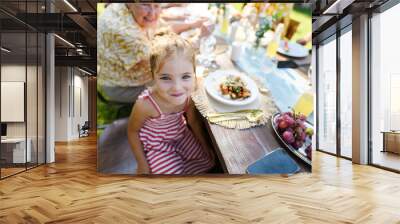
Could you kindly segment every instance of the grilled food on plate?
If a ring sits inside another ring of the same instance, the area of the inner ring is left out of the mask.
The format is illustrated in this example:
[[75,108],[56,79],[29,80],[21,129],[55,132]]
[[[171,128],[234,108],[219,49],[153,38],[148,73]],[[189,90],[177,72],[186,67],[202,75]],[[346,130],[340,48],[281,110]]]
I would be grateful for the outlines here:
[[223,96],[230,97],[230,99],[236,100],[240,100],[245,99],[251,96],[251,93],[246,84],[239,76],[229,75],[222,82],[219,86],[220,87],[220,91]]

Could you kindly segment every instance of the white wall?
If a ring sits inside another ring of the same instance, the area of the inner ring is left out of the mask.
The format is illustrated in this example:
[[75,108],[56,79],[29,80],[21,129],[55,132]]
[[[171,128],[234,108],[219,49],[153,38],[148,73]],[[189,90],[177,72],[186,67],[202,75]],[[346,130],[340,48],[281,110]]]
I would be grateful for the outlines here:
[[[1,81],[12,81],[25,82],[26,69],[25,65],[11,64],[6,65],[1,65]],[[28,125],[28,129],[33,128],[35,131],[35,138],[36,136],[36,123],[37,117],[36,113],[32,113],[32,111],[36,111],[36,91],[36,87],[34,88],[27,88],[27,104],[32,107],[29,109],[27,109],[27,119],[29,123]],[[7,137],[25,137],[25,122],[7,122]],[[33,74],[36,74],[36,67],[32,66],[27,66],[28,75]],[[36,80],[33,80],[28,76],[29,85],[36,86]],[[33,133],[33,131],[28,130],[28,136],[30,138],[29,133]],[[1,110],[6,110],[9,108],[1,108]],[[30,104],[33,102],[32,106]],[[32,108],[34,106],[35,108]]]
[[83,76],[84,74],[75,68],[69,67],[56,67],[56,82],[55,105],[55,112],[56,126],[55,141],[67,141],[79,138],[78,128],[78,124],[82,126],[88,119],[88,78]]
[[[1,80],[4,81],[20,81],[25,82],[25,65],[20,65],[14,64],[16,65],[2,65],[1,68]],[[9,122],[11,123],[7,123],[7,137],[25,137],[25,123],[23,122]],[[5,110],[8,108],[1,108],[1,110]]]
[[[25,76],[26,72],[25,69],[26,69],[25,65],[11,64],[7,65],[2,65],[1,68],[1,81],[9,81],[11,82],[16,81],[21,82],[25,82]],[[23,122],[7,122],[7,136],[10,137],[25,137],[25,123]],[[7,108],[1,108],[1,111],[9,109]],[[28,66],[28,70],[30,70],[33,68]],[[3,95],[2,98],[4,97]]]
[[[77,128],[78,124],[83,125],[85,121],[88,121],[88,79],[89,78],[80,76],[82,73],[81,74],[77,69],[76,71],[75,69],[74,81],[73,86],[74,84],[73,100],[74,98],[74,106],[72,116],[73,114],[72,125],[73,129],[72,130],[72,135],[74,136],[78,136],[78,130]],[[77,71],[79,72],[77,76],[76,74]]]
[[[31,145],[30,146],[32,153],[32,161],[35,162],[37,157],[40,163],[44,163],[44,150],[45,145],[44,138],[45,133],[44,128],[45,123],[44,116],[44,86],[43,79],[44,75],[41,67],[32,66],[28,65],[26,68],[24,64],[3,64],[1,67],[2,81],[9,81],[13,82],[17,81],[26,83],[26,107],[22,106],[21,110],[22,114],[26,112],[27,117],[26,121],[20,122],[7,122],[7,138],[24,138],[26,135]],[[1,107],[1,111],[13,112],[8,110],[13,110],[9,107]],[[27,82],[24,81],[27,76]],[[38,152],[40,156],[36,156]],[[7,96],[2,95],[2,98]],[[24,94],[23,89],[21,93]]]
[[68,110],[68,106],[69,108],[68,101],[69,100],[68,93],[69,80],[68,71],[68,67],[56,67],[55,70],[55,141],[64,141],[68,140],[68,115],[69,117]]

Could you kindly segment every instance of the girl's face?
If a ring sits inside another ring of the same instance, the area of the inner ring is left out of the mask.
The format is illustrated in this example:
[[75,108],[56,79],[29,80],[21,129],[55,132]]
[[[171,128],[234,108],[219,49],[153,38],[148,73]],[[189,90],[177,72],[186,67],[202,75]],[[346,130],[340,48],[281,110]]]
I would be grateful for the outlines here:
[[174,106],[180,106],[186,103],[186,101],[191,94],[195,88],[195,76],[193,67],[193,63],[188,59],[181,55],[176,54],[171,56],[166,59],[158,72],[155,76],[155,82],[154,89],[158,94],[164,101],[169,103]]

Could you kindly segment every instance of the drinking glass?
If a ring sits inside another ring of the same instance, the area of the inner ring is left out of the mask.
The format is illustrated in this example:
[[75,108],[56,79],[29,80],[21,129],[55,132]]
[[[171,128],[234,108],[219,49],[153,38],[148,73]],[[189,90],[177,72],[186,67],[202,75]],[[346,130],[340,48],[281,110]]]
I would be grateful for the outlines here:
[[201,64],[206,67],[210,67],[215,59],[215,55],[216,41],[215,37],[212,35],[211,35],[201,38],[200,43],[200,64]]
[[268,44],[266,52],[267,56],[269,57],[272,63],[272,68],[275,69],[277,68],[277,52],[279,45],[279,43],[277,41],[273,40],[268,43]]

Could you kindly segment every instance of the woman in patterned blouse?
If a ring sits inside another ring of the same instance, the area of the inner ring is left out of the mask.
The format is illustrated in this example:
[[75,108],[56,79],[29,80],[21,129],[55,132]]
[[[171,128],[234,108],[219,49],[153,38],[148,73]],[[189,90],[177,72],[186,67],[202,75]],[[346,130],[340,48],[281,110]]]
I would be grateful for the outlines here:
[[167,25],[160,18],[161,8],[161,4],[151,3],[112,3],[107,6],[98,20],[97,44],[98,48],[98,83],[99,88],[108,100],[115,102],[131,103],[135,101],[139,93],[144,89],[145,85],[151,81],[152,77],[150,71],[149,60],[150,42],[156,30],[162,27],[167,27],[176,33],[195,28],[202,28],[205,21],[200,19],[191,23],[171,23]]

